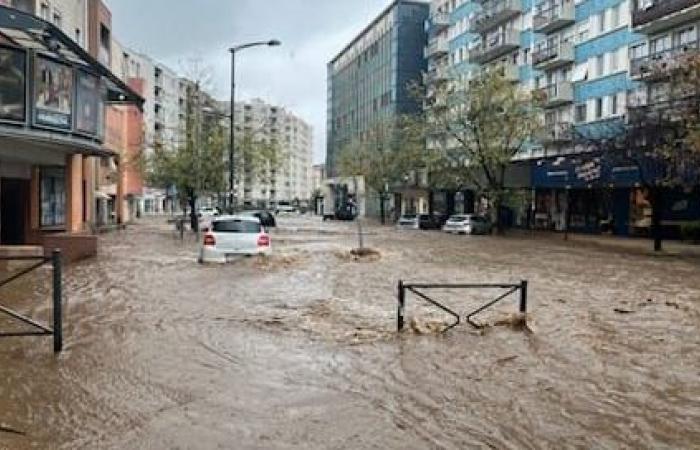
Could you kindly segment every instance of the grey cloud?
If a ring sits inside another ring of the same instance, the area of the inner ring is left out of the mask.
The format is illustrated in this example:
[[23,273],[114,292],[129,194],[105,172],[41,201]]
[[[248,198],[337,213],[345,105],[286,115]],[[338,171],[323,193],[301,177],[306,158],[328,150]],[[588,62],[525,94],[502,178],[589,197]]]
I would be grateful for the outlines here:
[[259,97],[288,107],[313,125],[315,132],[315,160],[322,161],[325,155],[326,77],[326,63],[375,16],[388,4],[388,0],[123,0],[107,0],[113,15],[114,36],[124,44],[147,54],[179,71],[185,71],[189,60],[196,57],[206,67],[211,69],[214,95],[223,99],[229,96],[230,64],[227,48],[235,43],[275,38],[283,41],[283,47],[254,49],[241,53],[237,58],[237,99]]

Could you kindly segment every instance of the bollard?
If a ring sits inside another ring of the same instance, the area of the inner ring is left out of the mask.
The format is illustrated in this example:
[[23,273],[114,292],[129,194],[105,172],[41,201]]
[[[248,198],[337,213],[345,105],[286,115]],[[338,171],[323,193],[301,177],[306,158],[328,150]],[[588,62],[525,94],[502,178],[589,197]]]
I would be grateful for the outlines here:
[[520,312],[524,314],[527,313],[527,308],[528,286],[528,281],[523,280],[521,283],[520,292],[521,290],[520,307]]
[[52,254],[53,280],[53,327],[54,349],[54,353],[60,353],[63,348],[62,321],[62,279],[61,254],[60,250],[54,250]]
[[405,289],[403,281],[399,281],[398,286],[398,303],[399,301],[398,309],[397,324],[398,332],[403,331],[405,318],[404,319],[405,311]]

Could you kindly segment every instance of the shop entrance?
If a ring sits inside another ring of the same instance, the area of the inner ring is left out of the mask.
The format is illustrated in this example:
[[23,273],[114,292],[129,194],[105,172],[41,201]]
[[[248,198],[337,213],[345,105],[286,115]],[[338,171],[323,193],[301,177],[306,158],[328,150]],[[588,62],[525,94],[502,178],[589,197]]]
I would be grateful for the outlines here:
[[0,244],[5,245],[21,245],[25,243],[28,211],[29,193],[30,182],[27,180],[3,178],[0,181]]

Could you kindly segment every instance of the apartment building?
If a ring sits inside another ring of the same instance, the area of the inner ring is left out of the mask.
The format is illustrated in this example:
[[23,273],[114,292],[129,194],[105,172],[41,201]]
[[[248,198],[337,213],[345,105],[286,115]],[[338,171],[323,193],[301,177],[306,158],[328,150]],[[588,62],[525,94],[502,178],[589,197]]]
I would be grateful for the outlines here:
[[[329,191],[333,193],[336,209],[345,208],[347,201],[348,191],[352,189],[344,180],[337,179],[338,174],[337,159],[343,148],[355,140],[364,138],[375,124],[401,115],[418,113],[422,106],[410,92],[409,84],[420,82],[423,74],[427,70],[424,51],[426,39],[425,21],[428,17],[429,4],[425,2],[398,0],[393,1],[328,64],[327,148],[326,159]],[[370,199],[358,199],[359,210],[372,215],[379,215],[379,200],[376,194]]]
[[584,153],[587,148],[576,143],[609,134],[627,122],[629,109],[641,98],[645,101],[663,91],[658,85],[641,82],[649,62],[675,58],[679,53],[697,49],[696,1],[572,0],[434,0],[431,4],[431,15],[427,25],[429,31],[427,80],[432,86],[458,79],[467,79],[478,71],[496,70],[526,91],[538,90],[544,100],[544,133],[518,157],[519,164],[529,164],[529,189],[534,195],[527,200],[533,205],[528,224],[547,229],[565,229],[567,212],[570,218],[569,228],[577,231],[598,232],[604,227],[617,234],[629,234],[647,220],[648,208],[639,187],[639,175],[624,167],[607,167],[598,156]]
[[307,205],[311,195],[311,174],[313,150],[313,131],[310,125],[290,111],[282,107],[269,104],[259,99],[255,99],[248,102],[235,103],[235,126],[240,138],[251,137],[255,140],[277,143],[280,160],[276,164],[266,167],[246,168],[237,181],[237,197],[246,207],[273,207],[278,204]]

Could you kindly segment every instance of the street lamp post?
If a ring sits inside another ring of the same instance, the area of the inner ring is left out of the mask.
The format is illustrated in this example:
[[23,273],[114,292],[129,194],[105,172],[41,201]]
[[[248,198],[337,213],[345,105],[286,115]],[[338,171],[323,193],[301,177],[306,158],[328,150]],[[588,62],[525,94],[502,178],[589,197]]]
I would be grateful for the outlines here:
[[231,87],[230,124],[229,168],[229,210],[233,213],[235,200],[235,163],[234,159],[235,155],[235,58],[236,52],[249,48],[259,46],[281,46],[280,40],[271,40],[269,41],[254,42],[231,47],[229,50],[231,54]]

